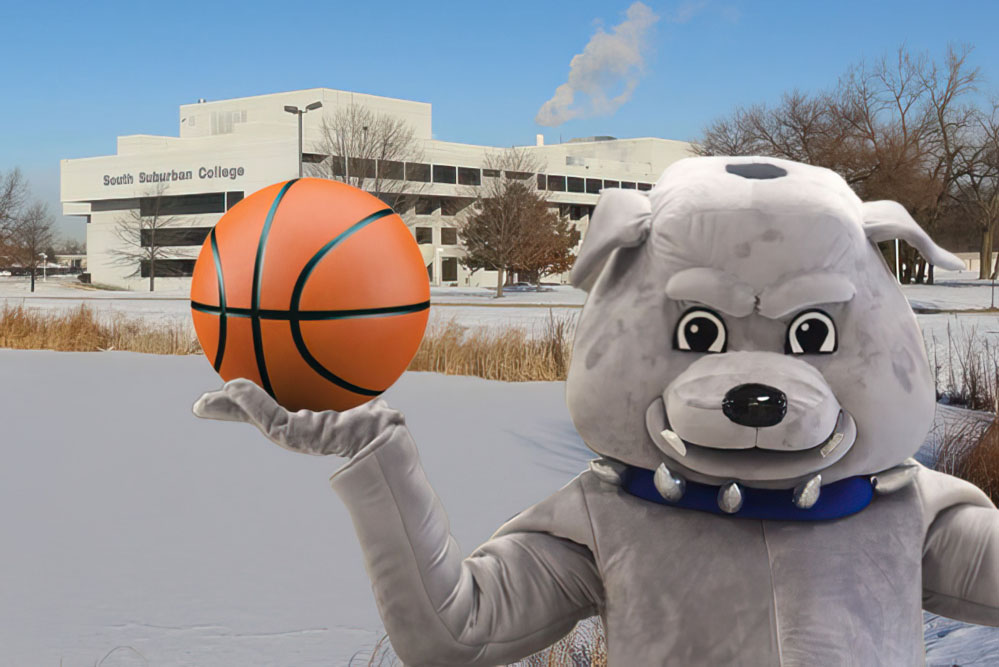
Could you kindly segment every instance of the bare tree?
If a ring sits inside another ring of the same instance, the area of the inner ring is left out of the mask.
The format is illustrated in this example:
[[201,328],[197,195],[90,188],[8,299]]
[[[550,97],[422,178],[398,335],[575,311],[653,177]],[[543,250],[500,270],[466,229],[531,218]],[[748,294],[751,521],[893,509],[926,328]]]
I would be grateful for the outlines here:
[[55,247],[59,254],[67,255],[82,254],[86,254],[86,242],[66,237],[64,237],[58,240]]
[[952,198],[959,208],[975,225],[979,232],[981,241],[979,252],[979,279],[995,278],[999,269],[999,259],[994,267],[990,267],[993,250],[993,240],[999,225],[999,101],[994,101],[990,112],[979,112],[975,114],[973,138],[963,142],[956,156],[954,168],[956,172],[955,189]]
[[[913,55],[903,47],[872,65],[862,62],[850,68],[832,90],[809,95],[795,90],[784,95],[778,105],[743,107],[709,125],[696,149],[702,155],[740,154],[774,156],[830,168],[838,172],[865,199],[893,199],[902,203],[929,232],[938,231],[959,174],[955,166],[971,123],[973,109],[962,102],[974,91],[980,72],[967,64],[971,49],[950,47],[942,62],[931,61],[925,54]],[[922,282],[927,266],[912,249],[903,245],[905,264],[902,280]],[[927,277],[932,283],[932,266]]]
[[29,195],[29,186],[19,169],[15,168],[5,173],[0,172],[0,248],[11,245],[12,236],[24,213],[24,209]]
[[31,283],[31,291],[34,292],[37,269],[42,262],[47,262],[49,257],[41,257],[51,245],[54,237],[52,229],[54,222],[53,218],[45,204],[37,202],[26,209],[21,216],[13,233],[13,246],[18,263],[23,267],[30,269]]
[[[417,173],[418,167],[411,167],[408,180],[406,172],[406,163],[419,163],[422,159],[422,144],[415,136],[413,128],[403,119],[386,114],[376,113],[364,106],[352,104],[341,108],[332,114],[323,116],[320,129],[320,140],[312,149],[325,156],[320,162],[309,165],[309,175],[341,181],[358,188],[374,193],[400,214],[411,205],[413,196],[423,189],[424,176]],[[429,167],[424,181],[430,181]]]
[[148,273],[150,292],[154,291],[158,261],[178,257],[177,253],[169,249],[162,232],[166,228],[176,225],[179,219],[168,214],[170,210],[165,197],[168,187],[161,183],[140,198],[138,208],[133,208],[117,219],[113,232],[121,244],[111,250],[114,263],[134,268],[129,277]]
[[459,235],[465,251],[462,263],[472,271],[483,269],[497,271],[496,297],[502,297],[506,274],[510,271],[521,271],[536,279],[544,273],[567,270],[572,262],[571,250],[578,240],[578,234],[563,216],[551,208],[537,189],[536,177],[540,169],[538,161],[524,150],[516,148],[487,156],[483,170],[485,177],[482,184],[472,191],[473,201],[459,225]]

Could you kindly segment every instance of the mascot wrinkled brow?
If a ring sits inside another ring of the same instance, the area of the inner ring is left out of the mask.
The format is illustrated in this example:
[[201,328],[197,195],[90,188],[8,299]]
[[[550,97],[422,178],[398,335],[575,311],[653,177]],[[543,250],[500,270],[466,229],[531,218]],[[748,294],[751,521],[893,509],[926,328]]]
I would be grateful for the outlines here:
[[609,665],[923,665],[922,609],[979,624],[999,625],[999,513],[982,491],[963,481],[922,467],[911,459],[930,427],[934,406],[933,384],[916,320],[874,242],[903,238],[937,266],[958,269],[960,261],[934,244],[898,203],[861,201],[838,175],[825,169],[775,159],[714,157],[681,160],[667,169],[652,191],[603,190],[571,277],[588,292],[574,341],[566,396],[572,419],[584,442],[601,457],[563,489],[509,521],[469,557],[463,560],[401,416],[380,400],[343,413],[287,413],[253,384],[237,380],[199,400],[194,409],[199,416],[252,422],[275,442],[298,451],[351,457],[331,482],[351,512],[385,628],[398,655],[409,665],[490,665],[514,661],[555,642],[583,618],[599,613],[606,628]]

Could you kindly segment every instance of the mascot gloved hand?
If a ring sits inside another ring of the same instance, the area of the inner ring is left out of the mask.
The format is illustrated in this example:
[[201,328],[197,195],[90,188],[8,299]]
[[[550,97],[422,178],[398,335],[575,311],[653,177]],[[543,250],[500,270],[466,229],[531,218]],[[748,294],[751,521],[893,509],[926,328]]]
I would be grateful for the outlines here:
[[195,416],[223,421],[245,422],[255,426],[271,441],[291,451],[321,456],[329,455],[352,457],[367,444],[373,442],[393,426],[403,423],[403,417],[398,411],[392,410],[384,400],[379,399],[342,412],[301,410],[293,413],[283,408],[262,388],[247,379],[236,379],[226,383],[221,390],[204,394],[193,406]]

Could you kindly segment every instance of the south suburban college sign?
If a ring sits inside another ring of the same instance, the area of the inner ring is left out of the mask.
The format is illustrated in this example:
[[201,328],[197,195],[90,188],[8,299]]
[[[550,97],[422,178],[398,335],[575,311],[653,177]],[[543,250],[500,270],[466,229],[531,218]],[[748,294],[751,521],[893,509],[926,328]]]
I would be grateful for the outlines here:
[[107,174],[103,175],[103,186],[131,185],[137,182],[141,184],[150,184],[194,180],[196,173],[198,180],[224,179],[234,180],[245,175],[244,166],[228,167],[217,166],[203,166],[195,170],[176,170],[148,172],[140,171],[136,174],[128,172],[113,176]]

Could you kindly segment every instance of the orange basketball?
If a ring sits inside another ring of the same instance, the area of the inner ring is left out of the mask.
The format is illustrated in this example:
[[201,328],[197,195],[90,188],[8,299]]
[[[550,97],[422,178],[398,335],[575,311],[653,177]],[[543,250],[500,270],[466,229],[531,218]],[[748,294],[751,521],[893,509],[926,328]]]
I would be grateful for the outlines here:
[[382,393],[402,374],[418,349],[429,315],[429,281],[420,250],[402,219],[375,196],[343,183],[307,177],[269,186],[242,200],[221,218],[204,243],[195,265],[191,289],[192,314],[196,332],[206,356],[223,379],[246,378],[256,382],[288,410],[346,410]]

